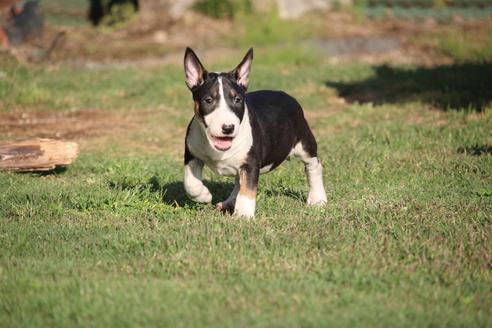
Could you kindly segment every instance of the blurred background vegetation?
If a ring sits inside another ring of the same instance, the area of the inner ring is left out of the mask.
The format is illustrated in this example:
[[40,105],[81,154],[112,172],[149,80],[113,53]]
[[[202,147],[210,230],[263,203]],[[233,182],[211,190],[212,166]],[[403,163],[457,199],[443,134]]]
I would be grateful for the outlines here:
[[[492,0],[347,0],[325,0],[326,7],[335,10],[349,9],[357,11],[372,18],[380,19],[393,17],[413,19],[425,19],[430,18],[440,20],[448,20],[459,15],[463,19],[479,19],[490,18],[492,14]],[[42,0],[42,4],[51,18],[65,19],[69,17],[83,17],[87,10],[88,3],[90,3],[91,12],[94,11],[94,15],[113,16],[97,23],[110,24],[130,18],[139,8],[139,0],[92,0],[88,1],[72,0],[61,1],[57,0]],[[281,1],[229,0],[197,0],[195,1],[174,1],[178,3],[182,2],[187,6],[205,15],[215,18],[223,18],[232,19],[241,15],[254,13],[259,7],[263,12],[265,8],[272,10],[283,3],[289,4],[296,1]],[[159,3],[159,1],[141,1],[144,8],[153,6],[152,2]],[[306,8],[310,6],[311,1],[307,1]],[[315,9],[320,7],[316,5],[311,6]]]
[[[294,44],[312,38],[327,38],[345,36],[394,35],[405,42],[409,41],[418,46],[426,47],[459,61],[488,59],[492,50],[489,22],[492,16],[492,0],[331,0],[321,1],[255,0],[204,0],[172,1],[134,0],[93,0],[89,1],[69,0],[40,0],[47,25],[53,29],[46,32],[48,42],[54,38],[51,32],[55,29],[73,32],[69,42],[84,42],[86,46],[70,50],[68,55],[77,57],[81,54],[90,57],[108,47],[108,41],[118,50],[114,58],[149,56],[156,56],[189,44],[201,47],[267,45],[290,43]],[[105,37],[99,33],[124,31],[127,40],[136,38],[134,45],[128,44],[123,47],[115,44],[115,38],[106,34],[106,40],[97,41]],[[91,25],[97,26],[97,32],[86,32]],[[153,38],[153,42],[141,42],[146,38]],[[366,23],[367,31],[362,28]]]

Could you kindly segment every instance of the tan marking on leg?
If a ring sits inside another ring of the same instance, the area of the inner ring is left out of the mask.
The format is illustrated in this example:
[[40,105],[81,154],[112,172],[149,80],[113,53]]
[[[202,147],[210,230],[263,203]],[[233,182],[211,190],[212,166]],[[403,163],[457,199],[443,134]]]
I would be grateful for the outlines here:
[[247,197],[251,199],[255,199],[256,197],[257,188],[251,189],[248,186],[247,179],[247,175],[245,171],[241,171],[240,174],[240,187],[239,194]]

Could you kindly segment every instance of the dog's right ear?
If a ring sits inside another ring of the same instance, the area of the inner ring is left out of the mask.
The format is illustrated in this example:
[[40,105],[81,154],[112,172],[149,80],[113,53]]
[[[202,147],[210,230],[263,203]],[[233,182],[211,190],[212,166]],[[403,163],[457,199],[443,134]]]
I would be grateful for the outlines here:
[[186,83],[189,89],[191,90],[196,87],[202,84],[204,79],[204,75],[206,71],[197,56],[191,48],[187,47],[185,52],[184,61],[184,67],[186,79]]

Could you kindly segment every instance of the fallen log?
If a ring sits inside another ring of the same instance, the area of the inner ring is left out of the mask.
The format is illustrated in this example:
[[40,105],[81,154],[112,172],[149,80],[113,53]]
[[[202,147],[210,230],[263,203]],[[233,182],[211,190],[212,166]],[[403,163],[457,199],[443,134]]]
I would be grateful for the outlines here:
[[78,155],[78,144],[74,142],[70,142],[48,139],[38,138],[20,141],[0,142],[0,170],[14,171],[18,172],[41,171],[49,171],[61,166],[66,166],[72,163]]

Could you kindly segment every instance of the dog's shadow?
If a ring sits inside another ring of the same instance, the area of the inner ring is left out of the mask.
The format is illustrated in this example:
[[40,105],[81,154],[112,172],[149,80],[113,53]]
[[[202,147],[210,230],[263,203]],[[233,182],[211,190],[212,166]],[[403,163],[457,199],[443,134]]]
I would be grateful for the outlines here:
[[[199,206],[199,204],[190,200],[187,196],[182,181],[177,181],[162,183],[157,176],[153,176],[149,181],[151,191],[158,193],[161,195],[163,203],[175,207],[181,207],[188,206],[193,208]],[[212,195],[214,204],[226,199],[232,191],[234,187],[233,183],[226,182],[204,181],[205,186],[208,188]]]
[[306,202],[307,201],[307,197],[306,196],[302,191],[291,188],[270,188],[265,190],[265,194],[270,197],[286,197],[291,198],[302,203]]
[[[188,198],[182,181],[163,182],[157,175],[153,175],[147,182],[141,182],[136,184],[132,183],[126,183],[109,181],[109,187],[113,189],[132,189],[137,188],[141,190],[147,189],[151,192],[159,195],[163,203],[175,207],[187,207],[197,209],[204,205],[193,201]],[[215,204],[226,199],[230,195],[235,185],[231,182],[202,181],[211,193],[213,198],[211,203]],[[301,202],[306,202],[306,197],[301,191],[290,188],[279,186],[276,188],[269,187],[260,192],[269,197],[288,197]]]
[[[153,176],[149,181],[150,189],[153,192],[159,193],[161,195],[163,203],[175,207],[182,207],[187,206],[193,208],[200,206],[200,204],[192,201],[187,196],[182,181],[177,181],[162,183],[157,176]],[[226,199],[232,191],[234,187],[234,184],[230,182],[204,181],[204,183],[211,193],[213,198],[212,203],[214,204]],[[264,190],[265,194],[270,197],[289,197],[301,202],[306,202],[306,197],[301,191],[288,188],[281,188],[277,189],[269,188]]]
[[474,156],[491,155],[492,155],[492,146],[485,144],[482,145],[478,144],[474,144],[476,145],[465,147],[460,147],[457,149],[458,153],[470,155]]

